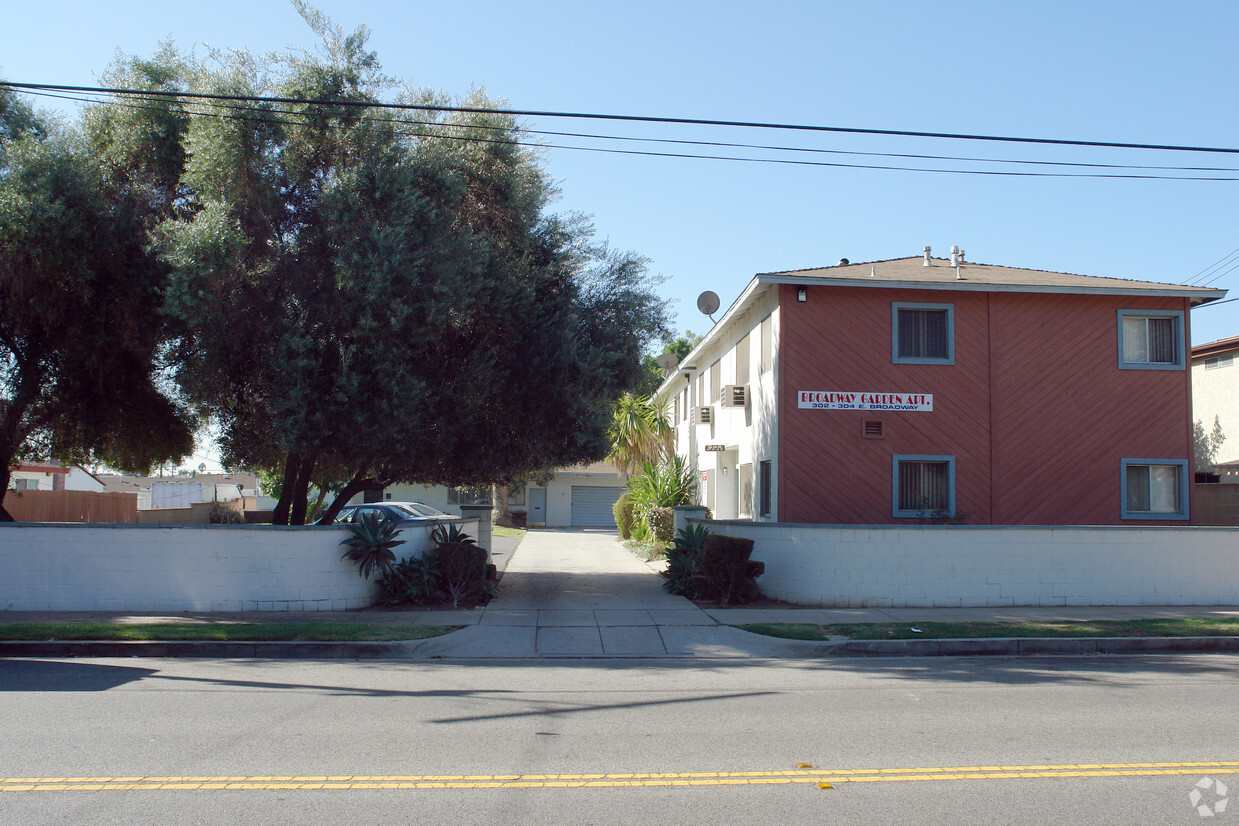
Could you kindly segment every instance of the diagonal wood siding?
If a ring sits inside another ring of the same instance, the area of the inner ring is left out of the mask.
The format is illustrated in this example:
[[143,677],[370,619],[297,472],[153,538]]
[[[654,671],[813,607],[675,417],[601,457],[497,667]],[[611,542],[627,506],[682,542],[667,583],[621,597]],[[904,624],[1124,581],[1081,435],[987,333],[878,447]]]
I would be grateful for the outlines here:
[[[1186,300],[1104,296],[831,288],[811,287],[807,303],[795,301],[795,286],[780,286],[779,388],[779,521],[853,524],[905,522],[892,517],[892,456],[898,454],[954,455],[956,463],[956,506],[974,524],[1118,524],[1121,458],[1191,458],[1189,371],[1118,370],[1117,309],[1187,309]],[[893,302],[951,303],[954,308],[955,365],[891,364],[891,306]],[[799,410],[796,393],[803,390],[933,393],[934,412]],[[873,418],[884,422],[885,439],[862,439],[862,422]]]

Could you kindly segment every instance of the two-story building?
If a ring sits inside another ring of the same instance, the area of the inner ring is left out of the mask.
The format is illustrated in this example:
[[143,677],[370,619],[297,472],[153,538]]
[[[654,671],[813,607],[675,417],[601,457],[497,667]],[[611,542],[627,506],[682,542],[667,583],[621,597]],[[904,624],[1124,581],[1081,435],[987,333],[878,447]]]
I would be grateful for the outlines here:
[[978,524],[1111,524],[1191,521],[1192,437],[1189,314],[1192,307],[1225,296],[1222,290],[969,263],[953,247],[951,260],[933,258],[927,246],[924,256],[757,275],[700,343],[664,382],[659,394],[672,399],[678,453],[689,456],[700,474],[700,500],[716,517],[808,523],[871,524],[952,520]]

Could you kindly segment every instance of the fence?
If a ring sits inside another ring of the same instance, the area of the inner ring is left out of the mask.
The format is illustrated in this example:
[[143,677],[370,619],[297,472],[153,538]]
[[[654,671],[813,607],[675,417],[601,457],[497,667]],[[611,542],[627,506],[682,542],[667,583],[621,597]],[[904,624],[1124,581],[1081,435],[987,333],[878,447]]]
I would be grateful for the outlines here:
[[[326,611],[358,609],[373,603],[375,583],[361,579],[356,564],[341,558],[340,542],[348,535],[346,528],[334,526],[293,528],[273,526],[217,525],[164,526],[152,525],[43,525],[0,523],[0,610],[119,611]],[[404,544],[395,549],[402,556],[415,556],[431,546],[429,526],[403,529]],[[464,520],[461,526],[476,534],[477,523]]]
[[795,603],[836,607],[1142,605],[1239,605],[1239,529],[1215,527],[1167,527],[837,526],[698,520],[715,533],[754,539],[753,558],[766,564],[759,584],[764,595]]
[[28,491],[7,491],[3,499],[3,506],[17,522],[90,523],[125,524],[138,522],[137,493],[104,493],[62,490],[50,491]]

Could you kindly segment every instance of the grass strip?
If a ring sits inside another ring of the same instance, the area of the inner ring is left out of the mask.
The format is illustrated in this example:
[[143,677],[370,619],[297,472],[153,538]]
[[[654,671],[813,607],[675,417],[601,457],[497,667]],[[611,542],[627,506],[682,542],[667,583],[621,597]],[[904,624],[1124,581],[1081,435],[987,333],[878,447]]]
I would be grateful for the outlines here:
[[965,622],[857,623],[820,625],[804,623],[756,623],[736,626],[744,630],[768,636],[804,640],[823,640],[840,636],[855,640],[911,639],[1031,638],[1157,637],[1239,636],[1239,618],[1167,618],[1150,619],[1041,622]]
[[527,531],[523,529],[504,527],[506,526],[492,525],[492,537],[499,537],[515,538],[522,539],[525,535]]
[[310,642],[391,641],[418,640],[443,635],[463,626],[446,626],[346,623],[274,623],[220,622],[205,624],[159,623],[126,625],[98,623],[0,623],[0,640],[15,641],[304,641]]

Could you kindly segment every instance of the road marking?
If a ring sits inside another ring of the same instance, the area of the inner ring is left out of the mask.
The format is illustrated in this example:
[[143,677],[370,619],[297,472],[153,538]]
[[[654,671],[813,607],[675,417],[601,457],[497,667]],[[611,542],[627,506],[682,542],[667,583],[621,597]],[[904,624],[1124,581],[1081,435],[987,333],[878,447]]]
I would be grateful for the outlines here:
[[631,773],[459,775],[260,775],[69,777],[0,778],[0,792],[61,791],[338,790],[374,790],[603,788],[815,784],[820,789],[833,788],[832,784],[923,781],[1038,779],[1057,778],[1126,777],[1239,773],[1239,761],[1209,762],[1015,765],[858,769],[801,769],[780,771]]

